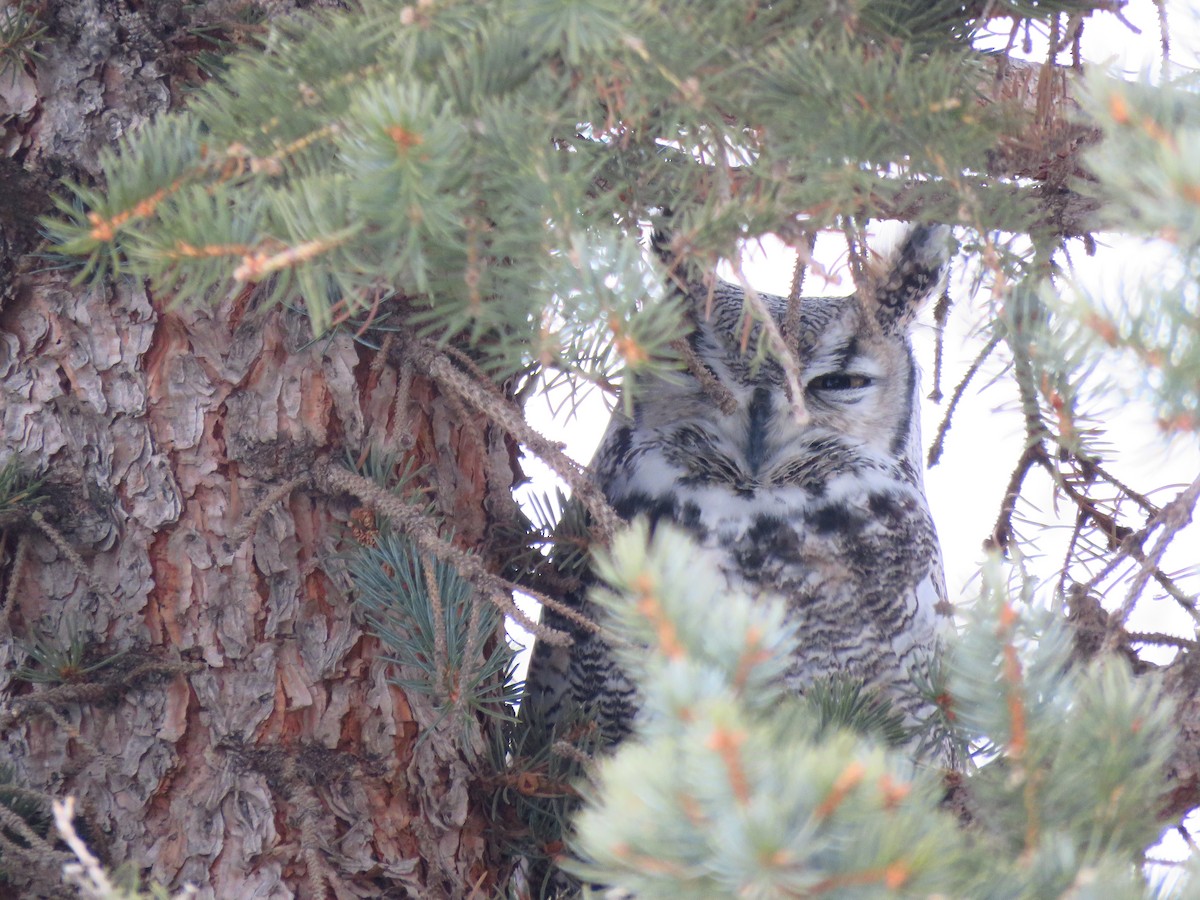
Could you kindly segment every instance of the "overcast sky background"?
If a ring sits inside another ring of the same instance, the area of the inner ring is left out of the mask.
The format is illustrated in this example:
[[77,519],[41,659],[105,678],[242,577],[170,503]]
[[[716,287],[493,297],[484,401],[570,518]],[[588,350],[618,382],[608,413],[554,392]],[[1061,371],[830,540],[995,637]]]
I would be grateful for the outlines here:
[[[1023,423],[1010,377],[1000,377],[1007,357],[998,352],[976,376],[955,417],[941,463],[926,473],[926,486],[943,549],[950,597],[974,598],[983,543],[995,524],[1006,484],[1024,445]],[[1135,490],[1155,491],[1150,499],[1163,504],[1200,472],[1200,451],[1194,434],[1165,443],[1152,411],[1132,381],[1104,396],[1103,422],[1110,450],[1103,464]],[[1108,65],[1125,79],[1162,71],[1162,54],[1157,10],[1151,0],[1131,0],[1122,15],[1140,34],[1111,14],[1096,14],[1086,21],[1082,47],[1085,60]],[[1097,253],[1089,259],[1078,242],[1070,254],[1079,282],[1087,292],[1118,304],[1140,278],[1152,283],[1166,256],[1161,249],[1116,235],[1100,235]],[[971,297],[965,290],[963,266],[958,260],[951,293],[956,305],[947,326],[942,391],[947,399],[984,343],[976,331],[988,315],[988,287]],[[534,399],[526,406],[530,422],[550,438],[564,442],[570,455],[583,464],[589,461],[608,421],[608,409],[599,391],[592,391],[571,418],[553,413],[562,398]],[[1073,505],[1059,500],[1057,507],[1068,514],[1056,528],[1043,529],[1017,523],[1019,533],[1036,538],[1023,544],[1032,571],[1047,583],[1044,600],[1058,579],[1070,534]],[[779,242],[768,240],[745,249],[744,270],[754,288],[780,295],[789,292],[795,253]],[[1195,0],[1168,0],[1166,7],[1174,38],[1170,53],[1177,70],[1196,71],[1200,40],[1200,8]],[[806,294],[848,294],[853,286],[845,268],[845,245],[835,236],[823,235],[815,255],[834,281],[828,285],[810,269],[805,284]],[[1168,598],[1142,602],[1130,623],[1131,630],[1163,632],[1194,638],[1195,632],[1188,617]],[[1027,482],[1026,494],[1035,506],[1018,506],[1018,515],[1034,523],[1053,521],[1056,503],[1049,479],[1036,471]],[[1195,523],[1176,539],[1165,566],[1167,572],[1196,571],[1200,561],[1200,523]],[[931,311],[927,309],[913,338],[918,360],[924,372],[924,394],[930,391],[934,341]],[[541,463],[527,455],[522,463],[533,482],[518,491],[518,498],[552,492],[557,480]],[[940,405],[927,400],[921,408],[923,441],[927,449],[945,413],[946,398]],[[1154,850],[1155,857],[1179,860],[1188,854],[1183,838],[1173,834]],[[997,20],[995,39],[979,45],[1001,49],[1008,41],[1007,20]],[[885,246],[895,242],[897,228],[879,225],[879,242]],[[1106,596],[1108,606],[1118,605],[1125,596],[1119,583]],[[1031,59],[1044,59],[1045,38],[1036,34]],[[528,634],[516,626],[511,633],[523,646],[532,643]],[[1192,815],[1188,827],[1200,831],[1200,817]],[[536,616],[536,603],[521,604]],[[1115,382],[1121,384],[1120,372],[1108,372]],[[1171,654],[1165,650],[1156,657],[1164,662]]]

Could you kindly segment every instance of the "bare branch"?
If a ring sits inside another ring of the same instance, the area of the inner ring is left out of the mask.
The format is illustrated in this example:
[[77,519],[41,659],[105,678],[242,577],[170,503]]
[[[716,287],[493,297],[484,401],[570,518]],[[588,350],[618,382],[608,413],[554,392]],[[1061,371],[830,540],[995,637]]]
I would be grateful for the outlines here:
[[795,421],[799,424],[807,423],[809,416],[804,401],[804,393],[801,381],[803,367],[785,340],[776,321],[759,294],[749,283],[744,273],[740,258],[735,257],[732,262],[735,273],[743,290],[746,304],[753,309],[756,319],[762,328],[773,356],[783,371],[786,389]]
[[519,410],[514,407],[491,386],[477,381],[453,365],[445,355],[428,342],[413,340],[405,343],[405,350],[417,359],[440,385],[446,387],[541,459],[564,480],[593,517],[599,541],[606,545],[622,523],[620,518],[608,504],[599,488],[584,469],[566,455],[561,446],[547,439],[528,424]]
[[[1165,505],[1152,522],[1153,527],[1162,526],[1163,530],[1148,554],[1139,560],[1140,568],[1129,590],[1126,600],[1118,612],[1119,622],[1124,623],[1146,583],[1157,571],[1167,548],[1178,532],[1191,523],[1195,506],[1200,498],[1200,475],[1191,484]],[[1195,599],[1182,592],[1169,591],[1175,599],[1189,609],[1195,609]],[[1137,545],[1126,543],[1132,550],[1136,546],[1140,548],[1140,541]],[[1162,585],[1163,579],[1155,579]]]
[[318,489],[331,493],[349,493],[387,517],[410,538],[420,551],[450,563],[507,615],[519,622],[538,637],[552,645],[568,645],[571,639],[563,632],[535,622],[517,608],[512,600],[512,592],[520,590],[589,631],[601,633],[600,627],[590,619],[559,601],[510,582],[488,571],[479,558],[445,541],[438,532],[437,524],[416,507],[391,493],[369,479],[326,461],[319,464],[313,477]]
[[678,352],[692,374],[705,392],[725,415],[732,415],[736,410],[736,401],[729,389],[720,382],[713,373],[697,355],[687,340],[681,337],[670,344]]
[[953,416],[969,384],[982,365],[999,344],[1001,339],[997,336],[993,336],[973,361],[962,379],[954,390],[927,457],[927,466],[932,467],[938,463],[944,451],[944,443],[950,427]]

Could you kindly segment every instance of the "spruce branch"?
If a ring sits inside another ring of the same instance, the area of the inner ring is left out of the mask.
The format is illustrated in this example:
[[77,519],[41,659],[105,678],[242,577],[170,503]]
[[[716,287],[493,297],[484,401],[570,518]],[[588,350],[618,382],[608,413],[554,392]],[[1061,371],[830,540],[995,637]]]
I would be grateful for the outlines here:
[[24,848],[25,852],[34,854],[42,860],[50,859],[63,855],[54,849],[41,835],[37,834],[26,820],[4,804],[0,804],[0,824],[3,828],[16,833],[28,846]]
[[40,711],[51,715],[57,707],[73,704],[93,704],[107,701],[121,696],[151,679],[189,674],[204,668],[202,663],[150,660],[133,665],[129,670],[117,671],[89,683],[73,683],[63,684],[32,694],[11,698],[9,702],[11,709],[0,714],[0,734],[27,711]]
[[533,621],[516,606],[512,599],[513,591],[522,591],[584,628],[600,634],[600,627],[583,615],[559,601],[508,581],[488,571],[478,557],[460,549],[441,538],[438,525],[418,508],[391,493],[373,481],[325,461],[319,462],[312,477],[317,488],[331,494],[348,493],[387,517],[423,552],[454,566],[503,612],[550,645],[561,646],[569,644],[570,640],[566,634]]
[[404,350],[413,355],[416,362],[432,375],[439,384],[447,388],[536,455],[564,480],[593,517],[599,543],[607,544],[616,530],[622,525],[621,520],[608,504],[599,488],[585,470],[567,456],[560,446],[548,440],[529,425],[522,414],[492,388],[474,380],[453,365],[446,355],[425,341],[414,340],[406,343]]
[[41,61],[45,57],[36,47],[38,42],[46,39],[49,33],[47,28],[33,11],[26,9],[23,3],[6,4],[0,12],[0,79],[12,79],[20,69],[32,62]]

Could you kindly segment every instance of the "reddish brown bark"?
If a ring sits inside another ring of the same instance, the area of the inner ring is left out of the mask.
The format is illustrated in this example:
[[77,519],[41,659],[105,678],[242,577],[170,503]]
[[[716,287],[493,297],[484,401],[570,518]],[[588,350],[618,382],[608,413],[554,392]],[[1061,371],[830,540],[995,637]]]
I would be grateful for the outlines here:
[[[213,308],[179,309],[130,280],[78,288],[28,255],[36,235],[23,213],[0,217],[7,255],[0,276],[0,425],[4,453],[46,478],[41,515],[83,561],[79,566],[28,518],[5,526],[0,554],[0,588],[19,576],[0,636],[0,688],[7,698],[0,753],[18,783],[50,796],[77,795],[85,836],[108,863],[130,863],[166,886],[191,881],[208,897],[460,896],[495,886],[485,812],[472,789],[480,769],[477,743],[425,732],[437,717],[422,698],[408,698],[388,680],[396,675],[354,616],[344,577],[334,562],[355,502],[300,488],[263,510],[264,497],[326,455],[337,461],[373,446],[405,451],[423,470],[430,497],[465,546],[480,546],[497,517],[511,514],[509,447],[418,375],[399,371],[345,334],[312,343],[307,319],[277,310],[249,316],[231,300]],[[3,186],[36,212],[47,212],[46,196],[33,189],[65,171],[87,178],[111,138],[162,110],[178,89],[181,24],[165,24],[162,7],[87,2],[47,6],[47,55],[0,91],[11,109]],[[12,677],[31,643],[65,647],[73,640],[86,646],[90,660],[126,655],[58,691]],[[9,868],[12,887],[33,896],[55,893],[59,859]],[[27,562],[18,573],[12,563],[22,541]],[[250,539],[239,541],[254,515],[260,516]],[[191,14],[220,16],[223,3]]]

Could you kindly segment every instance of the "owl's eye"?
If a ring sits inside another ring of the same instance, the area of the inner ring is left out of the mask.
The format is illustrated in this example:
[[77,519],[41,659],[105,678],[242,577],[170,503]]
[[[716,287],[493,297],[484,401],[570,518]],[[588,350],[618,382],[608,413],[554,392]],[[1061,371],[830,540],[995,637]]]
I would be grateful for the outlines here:
[[845,373],[834,373],[816,377],[809,382],[808,386],[810,390],[835,392],[846,391],[864,388],[870,385],[873,380],[870,376]]

